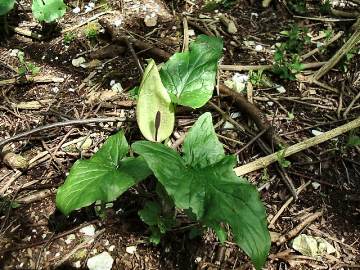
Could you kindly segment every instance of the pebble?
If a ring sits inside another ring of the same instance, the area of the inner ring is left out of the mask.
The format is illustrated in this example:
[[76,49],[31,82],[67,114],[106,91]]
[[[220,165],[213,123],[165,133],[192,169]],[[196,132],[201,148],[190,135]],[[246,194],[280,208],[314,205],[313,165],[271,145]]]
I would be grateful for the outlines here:
[[114,260],[108,252],[103,252],[90,258],[87,262],[87,266],[89,269],[90,270],[111,270]]
[[317,136],[323,134],[323,132],[318,130],[311,130],[311,133],[315,136]]
[[95,234],[95,229],[94,225],[88,225],[88,226],[81,228],[79,231],[85,235],[90,236],[94,236]]
[[75,14],[81,13],[79,12],[81,11],[80,7],[77,7],[75,8],[71,11]]
[[255,46],[255,51],[259,52],[263,51],[263,46],[258,44],[258,45]]
[[134,254],[136,252],[137,246],[129,246],[127,247],[126,248],[126,252],[130,254]]
[[80,67],[82,63],[83,65],[86,61],[84,57],[78,57],[80,58],[76,58],[72,59],[72,65],[76,67]]
[[157,18],[156,14],[153,15],[155,15],[154,17],[151,13],[151,15],[146,15],[144,19],[144,22],[147,27],[153,27],[157,25]]

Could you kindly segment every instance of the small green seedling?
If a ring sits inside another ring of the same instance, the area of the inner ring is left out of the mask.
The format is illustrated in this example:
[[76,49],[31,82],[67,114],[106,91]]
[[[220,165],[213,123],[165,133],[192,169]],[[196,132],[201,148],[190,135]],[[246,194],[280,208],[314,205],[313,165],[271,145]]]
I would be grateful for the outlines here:
[[99,33],[100,29],[99,25],[96,23],[88,23],[86,27],[85,28],[84,33],[87,39],[91,40],[95,40],[97,37]]
[[34,76],[40,73],[41,69],[41,68],[36,66],[35,64],[30,62],[26,62],[24,54],[24,52],[20,51],[19,51],[17,55],[20,64],[18,68],[18,75],[21,76],[30,75]]
[[306,15],[308,11],[305,0],[290,0],[286,2],[290,10],[297,14],[304,15]]
[[261,86],[263,83],[263,70],[251,71],[253,70],[249,71],[249,80],[253,86]]
[[357,52],[357,48],[354,48],[347,53],[345,55],[340,61],[339,65],[341,70],[345,73],[348,71],[348,67],[353,59]]
[[293,113],[289,112],[288,113],[287,118],[290,122],[291,121],[295,119],[295,115]]
[[67,33],[64,35],[63,42],[65,45],[69,45],[76,39],[76,35],[73,33],[69,33],[71,32]]
[[260,179],[261,179],[261,182],[264,183],[268,182],[270,179],[270,178],[267,168],[264,168],[263,172]]
[[283,150],[277,153],[277,160],[280,166],[284,168],[288,168],[291,164],[291,162],[285,159],[286,148],[285,150],[284,148]]
[[353,147],[360,146],[360,136],[354,134],[350,134],[350,137],[349,135],[348,140],[346,144],[349,147]]
[[207,12],[217,10],[215,9],[223,8],[227,9],[232,7],[237,1],[238,0],[207,0],[203,2],[205,3],[204,4],[202,9]]
[[279,44],[276,48],[274,56],[274,65],[272,70],[275,74],[279,75],[280,78],[288,80],[295,80],[295,75],[303,70],[303,65],[299,55],[306,45],[310,43],[311,39],[308,35],[308,28],[301,28],[294,24],[289,31],[283,31],[280,33],[286,37],[286,41]]
[[320,5],[319,10],[322,15],[327,15],[331,14],[331,1],[329,0],[325,0],[324,2],[320,3]]

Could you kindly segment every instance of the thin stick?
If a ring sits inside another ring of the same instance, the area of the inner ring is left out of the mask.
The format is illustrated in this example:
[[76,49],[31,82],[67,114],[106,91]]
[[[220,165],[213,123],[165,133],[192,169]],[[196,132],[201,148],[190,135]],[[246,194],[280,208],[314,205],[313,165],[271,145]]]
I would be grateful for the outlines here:
[[27,83],[31,82],[38,83],[59,83],[64,82],[64,78],[57,77],[51,76],[45,76],[41,75],[35,76],[26,75],[28,76],[18,78],[14,78],[2,80],[0,82],[0,86],[16,84],[17,83]]
[[0,141],[0,150],[7,144],[11,142],[16,141],[22,138],[33,134],[42,131],[58,127],[60,127],[72,125],[81,125],[93,123],[113,122],[124,121],[126,120],[126,118],[110,117],[107,117],[103,118],[95,118],[83,119],[69,120],[67,121],[54,123],[43,126],[38,127],[28,131],[14,135],[14,136],[4,140]]
[[[219,69],[223,70],[234,71],[241,71],[260,70],[268,70],[272,68],[274,66],[272,65],[219,65]],[[320,67],[327,63],[328,62],[313,62],[309,63],[304,63],[303,65],[303,69],[311,69]]]
[[129,40],[130,39],[125,39],[125,42],[132,55],[139,70],[142,76],[144,73],[144,71],[142,66],[141,65],[139,58],[137,56],[132,44]]
[[360,40],[360,26],[358,26],[356,30],[353,34],[348,40],[336,53],[328,62],[324,65],[313,75],[312,80],[318,80],[323,76],[339,62],[345,54],[349,52]]
[[105,15],[115,13],[110,11],[106,11],[97,14],[93,16],[81,23],[77,25],[73,26],[70,27],[62,30],[61,33],[63,34],[72,31],[85,25]]
[[281,236],[277,242],[277,245],[280,245],[293,238],[298,235],[298,233],[302,230],[308,225],[310,224],[318,218],[322,216],[323,212],[321,211],[313,214],[307,218],[294,228],[285,234]]
[[[273,226],[277,220],[285,210],[290,204],[295,199],[293,195],[292,197],[289,198],[279,210],[270,222],[269,225],[270,228],[273,227]],[[296,196],[297,196],[312,182],[310,181],[307,182],[299,187],[296,191]]]
[[[4,254],[8,252],[12,252],[29,248],[34,247],[45,244],[49,242],[49,239],[45,239],[38,242],[33,242],[28,244],[15,247],[11,247],[6,249],[0,249],[0,254]],[[92,224],[94,224],[99,221],[97,220],[92,220],[92,221],[85,223],[82,224],[74,228],[62,233],[50,237],[51,241],[53,241],[73,233],[84,227],[88,226]]]
[[91,243],[98,237],[105,232],[105,229],[99,230],[101,231],[96,232],[94,236],[88,239],[83,242],[82,242],[76,246],[67,254],[57,262],[56,261],[55,267],[57,267],[61,265],[69,259],[79,250],[85,247]]
[[344,32],[342,31],[340,31],[323,45],[323,46],[316,48],[301,56],[301,58],[300,58],[302,61],[308,58],[318,52],[322,49],[328,46],[334,42],[342,36]]
[[[42,35],[31,31],[27,29],[25,29],[18,27],[11,27],[10,25],[9,29],[18,34],[24,36],[32,38],[38,40],[42,40],[43,38],[43,36]],[[24,14],[26,14],[25,12]]]
[[188,22],[186,17],[183,17],[183,25],[184,31],[182,52],[185,52],[189,50],[189,35]]
[[311,20],[317,21],[328,22],[338,22],[349,21],[353,21],[356,19],[343,19],[333,18],[317,17],[311,17],[299,16],[295,15],[292,17],[297,18]]
[[264,129],[260,132],[248,142],[248,143],[235,153],[235,155],[238,155],[239,154],[251,145],[266,132],[270,127],[268,127]]
[[351,102],[347,108],[346,109],[343,115],[346,120],[347,116],[347,115],[352,108],[355,104],[356,102],[360,97],[360,91],[356,96]]
[[288,147],[285,151],[281,150],[272,154],[258,159],[252,162],[238,167],[234,169],[235,173],[239,176],[243,175],[256,170],[264,168],[277,161],[279,154],[283,154],[284,158],[304,150],[321,143],[329,140],[342,134],[359,127],[360,125],[360,116],[358,118],[348,123],[329,131],[319,135],[312,138],[307,139],[301,142],[294,145]]

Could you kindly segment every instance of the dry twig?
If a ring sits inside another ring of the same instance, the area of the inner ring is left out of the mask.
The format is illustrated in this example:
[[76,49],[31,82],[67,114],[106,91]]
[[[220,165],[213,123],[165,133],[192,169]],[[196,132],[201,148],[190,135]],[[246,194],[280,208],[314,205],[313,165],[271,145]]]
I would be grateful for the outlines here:
[[360,125],[360,117],[348,123],[338,127],[334,129],[312,138],[307,139],[301,142],[279,151],[265,157],[260,158],[252,162],[245,165],[240,166],[234,169],[236,174],[240,176],[259,169],[264,168],[277,161],[279,155],[283,155],[284,158],[294,154],[302,151],[311,147],[329,140],[342,134],[359,127]]

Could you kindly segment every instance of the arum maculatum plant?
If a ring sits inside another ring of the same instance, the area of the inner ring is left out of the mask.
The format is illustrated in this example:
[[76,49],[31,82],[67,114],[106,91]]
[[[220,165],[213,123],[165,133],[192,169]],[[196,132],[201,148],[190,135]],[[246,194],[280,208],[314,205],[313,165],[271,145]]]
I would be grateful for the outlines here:
[[161,236],[175,225],[175,209],[182,209],[192,221],[197,221],[201,228],[210,228],[214,230],[220,241],[224,242],[231,231],[234,240],[251,259],[258,270],[263,266],[269,251],[271,242],[267,226],[265,209],[255,188],[246,179],[237,177],[233,170],[236,164],[236,156],[226,155],[223,148],[216,135],[210,112],[201,115],[186,135],[181,153],[161,143],[171,135],[175,121],[175,106],[180,105],[198,108],[202,106],[211,98],[216,80],[217,64],[222,54],[222,41],[217,38],[201,35],[190,46],[190,51],[173,55],[162,67],[159,71],[154,61],[150,59],[139,87],[138,103],[136,113],[139,129],[147,141],[135,141],[131,146],[131,152],[136,154],[136,157],[128,156],[130,148],[122,131],[109,137],[102,147],[89,160],[79,160],[73,165],[65,182],[58,190],[56,198],[56,206],[66,215],[77,209],[88,206],[98,201],[105,203],[113,201],[130,188],[152,175],[157,179],[156,191],[158,200],[149,200],[139,212],[140,219],[147,224],[151,232],[150,241],[156,244],[160,242]]

